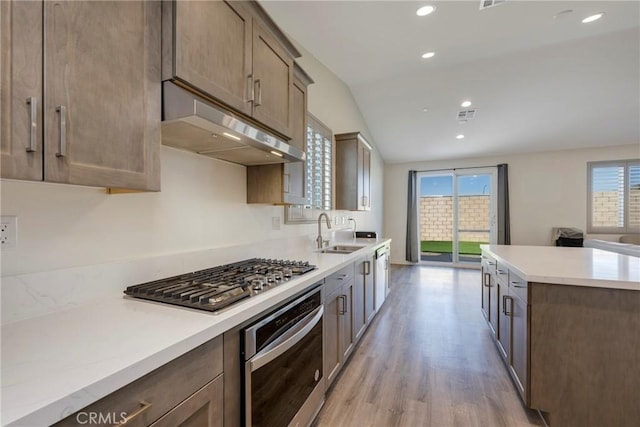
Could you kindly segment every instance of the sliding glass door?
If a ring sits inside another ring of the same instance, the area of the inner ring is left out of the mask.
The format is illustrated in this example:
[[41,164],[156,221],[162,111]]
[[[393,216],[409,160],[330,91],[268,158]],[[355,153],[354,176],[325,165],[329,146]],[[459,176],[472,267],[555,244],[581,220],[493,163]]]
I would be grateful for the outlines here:
[[431,263],[443,263],[457,265],[480,265],[480,244],[496,242],[496,168],[474,168],[447,171],[427,172],[421,173],[418,178],[419,191],[418,196],[420,255],[421,261]]

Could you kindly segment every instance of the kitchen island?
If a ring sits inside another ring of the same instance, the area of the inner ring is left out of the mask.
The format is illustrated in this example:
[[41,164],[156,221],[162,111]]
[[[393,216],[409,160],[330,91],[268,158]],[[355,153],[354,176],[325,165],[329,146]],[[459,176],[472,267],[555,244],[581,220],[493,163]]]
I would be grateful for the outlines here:
[[[356,239],[345,242],[362,248],[348,254],[323,254],[314,249],[313,237],[303,237],[165,256],[2,278],[2,425],[29,426],[53,424],[141,378],[149,375],[170,362],[196,350],[193,360],[204,361],[203,352],[208,351],[213,354],[220,352],[219,338],[222,334],[315,286],[328,276],[368,256],[376,249],[389,243],[390,239]],[[312,271],[215,314],[158,303],[123,298],[123,289],[129,285],[250,258],[261,257],[304,260],[318,267]],[[222,361],[217,361],[214,366],[205,368],[217,375]],[[116,413],[112,425],[120,420]]]
[[640,385],[640,258],[587,248],[482,245],[482,310],[499,351],[526,406],[542,411],[550,426],[635,426],[640,418],[640,406],[637,398]]

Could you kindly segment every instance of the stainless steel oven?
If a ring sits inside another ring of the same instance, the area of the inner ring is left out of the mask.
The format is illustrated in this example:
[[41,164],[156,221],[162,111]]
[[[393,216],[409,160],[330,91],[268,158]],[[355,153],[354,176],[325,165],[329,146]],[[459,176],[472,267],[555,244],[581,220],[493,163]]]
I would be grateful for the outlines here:
[[244,372],[244,425],[269,427],[306,426],[310,424],[324,402],[323,350],[323,331],[322,326],[323,308],[321,287],[317,287],[242,330],[243,343],[241,351],[245,363]]

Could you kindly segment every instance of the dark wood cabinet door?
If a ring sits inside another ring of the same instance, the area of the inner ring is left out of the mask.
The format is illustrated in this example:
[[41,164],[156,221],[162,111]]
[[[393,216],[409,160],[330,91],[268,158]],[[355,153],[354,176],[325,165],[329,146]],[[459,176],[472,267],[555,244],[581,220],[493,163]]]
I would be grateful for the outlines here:
[[362,157],[363,155],[362,166],[362,173],[361,177],[362,181],[362,210],[369,211],[371,208],[370,173],[371,153],[369,149],[363,146]]
[[324,370],[326,377],[326,387],[328,388],[335,379],[341,366],[341,356],[342,354],[340,345],[341,323],[340,321],[341,317],[340,311],[342,306],[341,299],[339,298],[340,290],[332,294],[327,296],[325,302],[325,309],[323,318],[324,322]]
[[270,33],[262,27],[258,21],[254,19],[253,24],[253,110],[252,114],[253,118],[288,138],[292,137],[292,131],[293,73],[293,59]]
[[373,256],[368,256],[364,263],[369,262],[366,269],[364,279],[364,310],[365,320],[368,325],[373,318],[375,314],[375,285],[373,271]]
[[165,7],[173,7],[173,13],[164,13],[165,17],[174,15],[173,24],[165,21],[165,25],[174,25],[170,42],[165,37],[165,44],[171,42],[175,60],[166,57],[163,69],[163,79],[177,79],[194,86],[213,97],[246,114],[251,114],[250,93],[252,62],[251,52],[252,34],[252,16],[240,2],[212,1],[178,1],[162,5]]
[[491,278],[491,274],[487,270],[487,269],[483,260],[481,272],[481,310],[483,315],[487,321],[489,321],[490,311],[490,306],[489,308],[490,300]]
[[341,310],[341,339],[342,361],[346,360],[354,349],[355,341],[354,312],[354,296],[355,286],[353,280],[344,284],[342,289],[341,300],[342,307]]
[[355,341],[359,340],[365,330],[366,323],[365,310],[365,284],[366,261],[361,261],[356,264],[357,274],[354,282],[353,297],[353,321],[354,339]]
[[45,3],[45,136],[45,180],[64,183],[146,190],[159,190],[160,182],[159,168],[161,101],[160,71],[161,61],[161,3],[151,1],[59,2],[49,1]]
[[488,280],[489,280],[489,324],[492,332],[495,337],[498,333],[498,327],[500,312],[501,304],[499,304],[499,298],[497,282],[495,278],[495,274],[491,274]]
[[497,280],[496,283],[498,299],[498,308],[499,312],[497,336],[499,349],[502,357],[510,364],[511,358],[511,352],[510,348],[511,344],[511,318],[509,313],[513,305],[508,294],[508,286],[505,286],[501,281]]
[[511,351],[512,357],[510,366],[511,372],[514,377],[517,388],[526,404],[529,404],[528,397],[528,383],[527,379],[528,365],[528,308],[527,303],[517,296],[511,296],[511,302],[512,332]]
[[2,178],[34,180],[42,180],[43,145],[42,136],[42,100],[43,92],[42,69],[43,48],[42,41],[42,3],[34,1],[1,1],[0,6],[0,88],[0,134],[1,174]]

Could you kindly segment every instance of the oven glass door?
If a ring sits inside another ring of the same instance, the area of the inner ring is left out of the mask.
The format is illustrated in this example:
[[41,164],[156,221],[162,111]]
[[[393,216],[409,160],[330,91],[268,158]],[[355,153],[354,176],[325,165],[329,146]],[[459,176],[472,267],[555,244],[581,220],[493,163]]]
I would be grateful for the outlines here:
[[[246,363],[246,389],[248,404],[246,408],[246,425],[269,427],[286,427],[291,421],[310,395],[322,377],[322,339],[323,335],[322,324],[323,307],[321,306],[294,327],[299,333],[285,335],[272,346],[259,353]],[[278,354],[274,359],[273,353]]]

